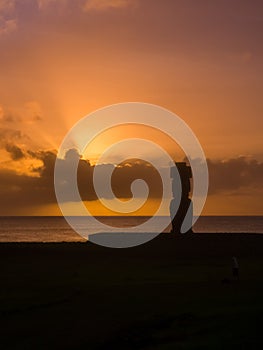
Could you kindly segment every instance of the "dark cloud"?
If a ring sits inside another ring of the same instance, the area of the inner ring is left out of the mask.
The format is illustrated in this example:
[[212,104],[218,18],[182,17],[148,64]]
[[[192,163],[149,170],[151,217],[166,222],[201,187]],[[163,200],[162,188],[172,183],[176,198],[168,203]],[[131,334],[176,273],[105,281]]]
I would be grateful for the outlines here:
[[[112,178],[111,180],[112,190],[116,197],[121,198],[132,198],[131,185],[133,181],[139,178],[144,180],[149,185],[149,196],[153,198],[159,198],[162,194],[162,186],[161,179],[157,172],[150,164],[143,161],[131,160],[116,166],[109,164],[101,164],[96,167],[97,172],[96,174],[100,188],[105,187],[105,176],[112,172]],[[72,162],[75,162],[76,156],[79,160],[78,173],[77,179],[78,179],[79,192],[84,201],[96,200],[97,198],[93,183],[94,166],[87,160],[81,159],[77,152],[74,150],[69,150],[66,155],[64,160],[57,160],[59,161],[65,175],[66,182],[63,186],[64,195],[70,200],[75,200],[71,196],[71,190],[70,181],[67,177],[68,169],[72,167]],[[53,166],[49,161],[48,165],[45,159],[44,162],[45,166],[42,174],[47,173],[48,169],[53,173]]]
[[[18,175],[14,171],[0,170],[0,194],[2,199],[2,203],[6,206],[32,206],[56,203],[56,199],[54,191],[54,167],[56,159],[56,151],[45,151],[35,152],[29,151],[28,156],[42,161],[42,166],[33,170],[36,176],[22,175]],[[262,189],[263,181],[263,164],[254,160],[250,160],[244,157],[240,157],[235,159],[230,159],[226,161],[216,161],[208,160],[210,181],[209,188],[210,194],[221,193],[238,193],[245,188],[252,192]],[[162,185],[160,176],[157,172],[150,164],[140,160],[132,159],[117,166],[110,164],[106,164],[98,165],[98,170],[99,180],[103,187],[105,180],[105,175],[109,170],[113,170],[112,183],[112,188],[115,195],[119,198],[129,198],[132,196],[131,189],[131,184],[135,179],[142,178],[147,182],[150,192],[148,197],[155,198],[160,198],[162,195]],[[89,161],[79,158],[78,177],[79,190],[83,200],[88,201],[96,200],[97,198],[93,185],[93,176],[94,166]],[[65,158],[58,160],[61,164],[66,179],[66,175],[74,157],[80,157],[75,150],[69,150]],[[70,183],[65,188],[65,194],[68,195],[68,200],[72,200],[69,193]],[[19,148],[15,151],[12,147],[13,154],[20,155]]]
[[10,153],[12,159],[15,160],[19,160],[23,158],[24,158],[24,154],[22,150],[17,146],[13,144],[6,144],[5,148],[8,153]]
[[24,124],[36,122],[41,120],[41,109],[37,102],[29,102],[15,112],[9,109],[3,109],[0,104],[0,149],[6,150],[10,155],[12,160],[17,160],[21,159],[26,156],[26,155],[22,148],[25,148],[25,144],[33,144],[30,138],[23,130]]
[[19,145],[27,142],[31,139],[30,138],[20,130],[12,129],[13,128],[0,127],[0,149],[3,149],[8,152],[12,160],[17,161],[15,160],[20,160],[26,156],[23,150],[22,149]]
[[[46,151],[36,152],[28,151],[28,156],[42,161],[42,166],[32,170],[36,176],[22,175],[15,174],[15,171],[0,170],[0,195],[4,199],[5,205],[31,205],[29,206],[48,204],[56,202],[54,190],[54,169],[56,158],[56,153],[52,151]],[[147,182],[150,192],[150,197],[160,197],[162,192],[162,186],[160,177],[155,169],[147,163],[140,161],[131,160],[116,167],[111,164],[106,164],[98,165],[98,172],[99,180],[103,186],[106,173],[110,170],[114,170],[112,178],[112,188],[115,195],[120,198],[129,198],[132,196],[130,187],[132,182],[136,179],[141,178]],[[78,182],[80,194],[83,200],[90,201],[97,199],[93,184],[93,176],[94,166],[87,160],[80,159],[78,169]],[[61,163],[66,180],[68,170],[72,165],[72,157],[79,157],[75,150],[69,150],[64,159],[57,160]],[[65,189],[65,196],[68,191],[68,200],[73,200],[70,196],[70,183]]]
[[237,191],[242,188],[253,188],[257,189],[262,188],[263,184],[263,164],[255,160],[244,157],[239,157],[223,161],[216,161],[208,160],[209,175],[210,179],[209,191],[212,195],[212,193],[217,193],[221,191]]

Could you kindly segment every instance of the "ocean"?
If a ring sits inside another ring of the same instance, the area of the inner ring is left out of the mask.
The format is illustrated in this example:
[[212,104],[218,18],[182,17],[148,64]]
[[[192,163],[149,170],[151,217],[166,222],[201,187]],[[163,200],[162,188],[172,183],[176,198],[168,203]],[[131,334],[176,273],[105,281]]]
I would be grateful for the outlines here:
[[[75,232],[67,223],[63,217],[0,217],[0,242],[75,242],[85,240]],[[263,216],[203,216],[198,219],[194,226],[194,232],[215,233],[263,233]],[[115,227],[129,227],[135,226],[147,220],[147,217],[101,217],[97,219],[110,226],[113,233]],[[97,231],[96,226],[90,219],[89,232],[93,233]],[[153,227],[151,232],[156,232]],[[169,232],[169,227],[164,231]]]

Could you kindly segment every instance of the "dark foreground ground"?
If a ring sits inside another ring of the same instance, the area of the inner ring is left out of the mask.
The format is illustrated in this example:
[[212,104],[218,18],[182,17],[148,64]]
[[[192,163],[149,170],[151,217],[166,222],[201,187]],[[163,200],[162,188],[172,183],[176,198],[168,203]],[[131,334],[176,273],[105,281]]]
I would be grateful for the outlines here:
[[[126,249],[113,249],[96,246],[89,243],[59,243],[55,244],[21,243],[0,244],[1,289],[0,294],[0,349],[183,349],[263,349],[263,235],[231,234],[203,234],[172,236],[166,234],[142,246]],[[232,281],[232,263],[231,259],[233,255],[237,256],[240,266],[240,281]]]

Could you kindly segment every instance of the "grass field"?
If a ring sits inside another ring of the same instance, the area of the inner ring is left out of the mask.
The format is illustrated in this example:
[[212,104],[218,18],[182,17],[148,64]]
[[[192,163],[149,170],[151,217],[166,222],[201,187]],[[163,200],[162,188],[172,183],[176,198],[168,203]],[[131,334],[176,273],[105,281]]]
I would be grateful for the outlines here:
[[[263,235],[243,234],[200,234],[176,236],[164,234],[145,245],[127,249],[113,249],[96,246],[90,243],[54,243],[50,244],[30,243],[4,243],[0,245],[1,272],[1,289],[0,293],[1,309],[1,349],[197,349],[257,349],[263,346],[262,328],[263,317]],[[237,256],[240,267],[240,281],[232,280],[232,263],[231,259],[233,255]]]

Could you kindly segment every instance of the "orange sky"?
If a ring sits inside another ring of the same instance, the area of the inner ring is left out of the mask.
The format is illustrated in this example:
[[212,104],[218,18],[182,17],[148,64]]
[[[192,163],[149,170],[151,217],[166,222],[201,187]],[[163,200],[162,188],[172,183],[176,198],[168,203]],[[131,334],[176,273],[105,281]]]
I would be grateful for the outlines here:
[[[149,102],[169,109],[184,119],[196,134],[205,151],[207,158],[218,161],[246,157],[247,164],[254,159],[261,163],[263,159],[262,149],[263,107],[262,101],[263,83],[263,8],[261,0],[248,1],[168,0],[164,1],[146,0],[25,0],[0,0],[0,154],[1,160],[0,171],[4,180],[6,172],[36,176],[32,169],[43,165],[42,160],[26,155],[28,150],[36,152],[57,149],[65,134],[79,119],[94,110],[113,103],[133,101]],[[251,180],[248,184],[233,188],[222,188],[209,196],[204,214],[262,214],[262,184]],[[55,213],[53,204],[45,203],[21,206],[22,201],[9,207],[0,207],[0,215],[41,213],[46,215]],[[25,156],[15,159],[7,149],[6,144],[18,146]],[[2,182],[1,188],[17,189],[19,197],[19,187],[16,183],[6,185]],[[89,159],[96,158],[99,146],[89,154]],[[97,142],[102,145],[109,143],[109,138]],[[168,140],[161,139],[165,147],[171,146]],[[115,136],[122,135],[124,130],[118,130]],[[250,171],[252,166],[248,165],[244,171]],[[8,196],[4,189],[0,196]]]

